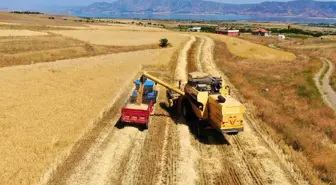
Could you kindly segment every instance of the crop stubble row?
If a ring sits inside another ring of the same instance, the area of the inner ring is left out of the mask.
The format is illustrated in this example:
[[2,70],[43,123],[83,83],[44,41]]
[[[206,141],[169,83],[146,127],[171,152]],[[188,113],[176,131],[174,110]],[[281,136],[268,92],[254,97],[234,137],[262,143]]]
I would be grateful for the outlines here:
[[[247,109],[245,119],[245,132],[236,136],[228,136],[227,139],[233,146],[231,150],[234,154],[238,164],[244,166],[241,171],[244,175],[244,179],[251,179],[246,183],[261,184],[307,184],[298,171],[293,169],[292,163],[289,163],[286,159],[285,155],[280,151],[276,145],[264,130],[268,130],[266,128],[262,128],[258,121],[253,116],[249,110]],[[232,92],[232,96],[240,100],[239,94],[229,81],[225,75],[224,77],[220,70],[216,67],[217,73],[222,75],[226,84],[230,85]],[[212,59],[213,66],[217,66]],[[228,51],[219,51],[223,53]],[[247,107],[250,108],[249,104]]]

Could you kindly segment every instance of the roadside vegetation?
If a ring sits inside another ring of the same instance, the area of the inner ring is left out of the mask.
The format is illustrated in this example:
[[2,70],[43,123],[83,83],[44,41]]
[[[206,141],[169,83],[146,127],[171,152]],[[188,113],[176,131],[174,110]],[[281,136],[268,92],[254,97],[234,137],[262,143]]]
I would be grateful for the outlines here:
[[329,68],[329,64],[328,66],[327,64],[323,71],[319,79],[319,83],[322,85],[323,82],[322,82],[326,74],[329,70],[330,66]]
[[320,68],[320,62],[318,58],[306,57],[306,54],[301,52],[294,52],[299,57],[293,61],[272,63],[262,60],[244,59],[231,54],[228,50],[225,43],[217,41],[215,51],[215,60],[218,67],[227,75],[242,94],[244,103],[252,102],[257,108],[255,111],[259,118],[278,132],[273,137],[278,139],[278,142],[284,142],[290,146],[296,156],[300,156],[300,152],[304,154],[310,162],[297,158],[297,164],[301,169],[306,177],[312,182],[317,181],[307,168],[311,164],[318,172],[321,180],[327,183],[336,183],[336,178],[334,175],[336,171],[336,153],[331,147],[336,141],[336,130],[335,123],[336,117],[333,111],[324,104],[316,87],[313,80],[314,75]]
[[332,76],[331,75],[330,83],[331,87],[336,91],[336,73],[334,72]]

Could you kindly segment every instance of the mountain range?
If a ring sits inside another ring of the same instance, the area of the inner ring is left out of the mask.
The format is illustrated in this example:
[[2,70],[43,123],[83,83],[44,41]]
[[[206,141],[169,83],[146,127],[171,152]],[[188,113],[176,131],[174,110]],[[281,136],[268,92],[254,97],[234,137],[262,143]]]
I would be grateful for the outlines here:
[[256,15],[275,16],[290,16],[313,17],[321,17],[336,18],[336,2],[324,2],[309,0],[298,0],[286,2],[278,2],[270,1],[254,4],[230,4],[210,1],[196,0],[118,0],[112,3],[102,2],[97,2],[83,7],[79,7],[68,10],[68,13],[80,15],[103,15],[108,16],[108,15],[128,13],[135,14],[149,13],[168,14],[222,14]]

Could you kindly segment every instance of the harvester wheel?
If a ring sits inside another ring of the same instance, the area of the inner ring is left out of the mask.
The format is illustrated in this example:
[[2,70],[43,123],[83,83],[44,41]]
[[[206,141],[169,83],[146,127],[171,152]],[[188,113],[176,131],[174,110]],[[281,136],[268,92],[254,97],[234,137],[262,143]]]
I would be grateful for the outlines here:
[[186,121],[190,121],[194,120],[196,116],[195,115],[195,114],[192,109],[190,102],[188,100],[184,100],[186,101],[183,101],[182,109],[182,113]]
[[227,134],[230,135],[234,136],[238,134],[240,132],[232,132]]

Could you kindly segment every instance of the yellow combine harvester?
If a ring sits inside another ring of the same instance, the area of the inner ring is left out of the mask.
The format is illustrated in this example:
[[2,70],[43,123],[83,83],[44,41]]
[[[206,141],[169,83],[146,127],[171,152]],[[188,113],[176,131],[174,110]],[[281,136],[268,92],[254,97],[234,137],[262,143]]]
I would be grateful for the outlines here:
[[[183,114],[183,115],[187,121],[194,119],[207,121],[215,129],[222,133],[227,133],[236,134],[244,130],[244,116],[245,108],[240,102],[230,96],[230,90],[228,86],[223,89],[223,80],[219,77],[214,77],[202,72],[197,72],[189,73],[188,78],[188,82],[185,86],[183,92],[182,87],[176,88],[145,72],[140,79],[141,83],[145,83],[147,78],[167,88],[167,95],[170,106],[177,108],[178,112]],[[199,123],[196,122],[191,124],[197,124],[198,131],[200,131]]]

